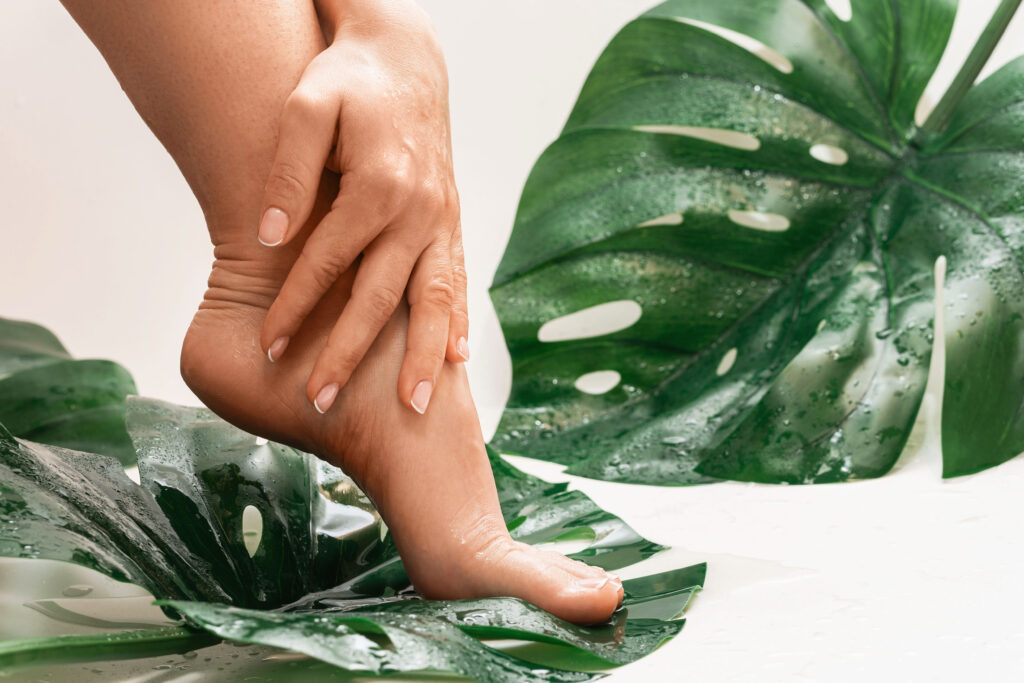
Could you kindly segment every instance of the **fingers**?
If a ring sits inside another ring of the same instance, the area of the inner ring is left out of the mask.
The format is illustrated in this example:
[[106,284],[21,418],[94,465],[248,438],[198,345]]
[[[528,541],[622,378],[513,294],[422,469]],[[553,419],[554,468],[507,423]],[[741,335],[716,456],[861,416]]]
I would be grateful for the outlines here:
[[445,360],[445,348],[449,330],[449,319],[454,296],[453,289],[450,246],[447,240],[439,240],[423,252],[413,271],[409,283],[407,296],[410,308],[410,319],[407,334],[406,350],[398,381],[398,394],[402,403],[421,414],[425,413],[439,372]]
[[416,258],[399,233],[388,233],[381,236],[365,249],[352,288],[352,293],[316,362],[307,385],[307,397],[319,412],[324,413],[331,407],[340,388],[345,385],[381,330],[393,314],[401,300]]
[[308,88],[295,90],[286,100],[281,116],[276,154],[265,188],[258,230],[258,239],[264,245],[273,247],[287,243],[299,230],[311,213],[328,156],[334,145],[339,119],[339,105],[336,101],[309,93],[316,92]]
[[268,311],[261,334],[261,345],[272,363],[280,358],[290,340],[298,331],[301,324],[330,288],[381,230],[387,219],[354,195],[346,193],[339,198],[334,209],[327,214],[305,243],[301,252],[291,269],[277,297]]
[[454,362],[464,362],[469,360],[468,331],[469,331],[468,310],[467,281],[462,240],[461,225],[457,223],[455,231],[450,242],[450,262],[453,297],[449,320],[449,327],[446,354],[448,360]]

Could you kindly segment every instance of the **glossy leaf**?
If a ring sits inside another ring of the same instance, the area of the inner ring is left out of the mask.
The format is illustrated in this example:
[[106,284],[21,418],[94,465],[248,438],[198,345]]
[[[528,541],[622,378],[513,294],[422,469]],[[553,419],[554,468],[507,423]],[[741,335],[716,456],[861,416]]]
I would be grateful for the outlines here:
[[414,671],[453,672],[476,680],[496,683],[545,680],[555,682],[592,680],[595,676],[585,673],[540,668],[489,648],[445,621],[404,612],[395,613],[325,614],[319,615],[278,613],[243,609],[205,603],[171,602],[170,606],[184,615],[192,623],[221,637],[236,641],[276,646],[299,652],[353,671],[380,674]]
[[0,318],[0,423],[17,437],[79,450],[103,452],[116,457],[126,466],[134,463],[135,453],[124,426],[126,396],[136,393],[135,384],[128,372],[118,364],[103,360],[72,360],[57,337],[43,327],[27,322]]
[[[925,389],[933,339],[934,263],[945,255],[947,364],[943,435],[946,476],[963,474],[1002,462],[1024,449],[1024,191],[1019,180],[1024,166],[1024,61],[1018,60],[973,89],[954,111],[952,125],[940,136],[925,136],[914,126],[914,109],[946,46],[957,4],[951,0],[852,0],[852,19],[841,21],[822,0],[669,0],[627,25],[598,58],[561,135],[538,160],[524,188],[513,232],[491,291],[513,360],[514,384],[493,447],[562,463],[574,474],[616,481],[681,485],[725,479],[782,483],[820,483],[881,476],[892,467],[906,443]],[[577,326],[577,336],[549,333],[566,316],[623,301],[643,309],[634,323]],[[618,384],[603,393],[577,388],[586,376],[603,370],[617,372]]]
[[499,598],[453,601],[408,600],[355,608],[354,612],[417,614],[441,618],[476,636],[490,638],[510,638],[569,645],[613,664],[630,663],[648,654],[682,629],[684,621],[675,619],[684,612],[692,597],[703,585],[706,565],[698,565],[689,568],[622,582],[625,593],[622,607],[613,617],[610,623],[585,627],[566,622],[524,601]]
[[[499,677],[486,680],[590,681],[593,675],[536,666],[484,646],[473,638],[505,633],[524,639],[557,643],[617,665],[640,658],[680,631],[678,616],[703,581],[704,566],[626,582],[626,603],[612,623],[588,628],[576,627],[511,597],[459,602],[426,602],[414,594],[394,544],[368,500],[343,472],[309,455],[279,444],[262,442],[224,422],[209,411],[130,396],[126,430],[137,449],[140,484],[132,482],[113,458],[18,439],[0,426],[0,556],[55,559],[80,564],[117,579],[140,584],[207,634],[187,629],[152,629],[106,636],[44,638],[0,643],[0,666],[20,666],[59,661],[87,661],[98,656],[140,657],[209,642],[210,635],[289,648],[356,671],[382,672],[427,670]],[[504,516],[515,538],[533,544],[571,538],[587,542],[574,556],[611,569],[632,564],[662,550],[579,492],[524,474],[489,450]],[[60,366],[24,351],[19,372],[37,371],[39,386],[58,386],[67,378]],[[256,548],[247,550],[241,517],[251,506],[262,519],[262,535]],[[23,328],[38,347],[47,348],[42,328]],[[30,345],[0,334],[0,348]]]
[[11,641],[0,641],[0,669],[7,671],[38,665],[51,666],[66,662],[85,662],[115,659],[140,658],[158,655],[187,652],[216,643],[219,639],[211,634],[184,627],[163,627],[98,634],[60,636],[18,639]]

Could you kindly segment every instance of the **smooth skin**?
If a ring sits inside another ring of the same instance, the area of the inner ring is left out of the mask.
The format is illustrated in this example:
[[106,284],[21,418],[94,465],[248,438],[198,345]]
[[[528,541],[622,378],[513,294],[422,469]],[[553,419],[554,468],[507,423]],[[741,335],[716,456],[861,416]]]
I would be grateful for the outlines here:
[[395,396],[394,388],[403,369],[410,328],[409,297],[401,299],[324,416],[311,404],[306,391],[309,379],[353,293],[363,260],[341,273],[291,336],[286,352],[270,364],[261,341],[268,313],[308,243],[338,198],[339,175],[324,170],[308,220],[288,243],[272,249],[259,243],[255,229],[265,200],[264,190],[277,153],[281,112],[309,65],[326,48],[320,23],[312,4],[279,0],[226,3],[203,0],[63,0],[66,7],[98,47],[137,109],[176,161],[203,209],[216,256],[206,292],[182,345],[181,366],[184,380],[213,411],[244,430],[309,451],[343,468],[375,502],[394,537],[413,584],[426,598],[451,599],[502,595],[520,597],[575,623],[606,621],[622,599],[621,581],[600,569],[513,541],[504,524],[464,366],[444,361],[437,372],[429,411],[419,416]]
[[408,290],[410,322],[406,353],[398,382],[399,400],[420,414],[426,412],[442,362],[468,360],[468,316],[458,197],[453,174],[449,124],[447,72],[437,37],[427,16],[412,0],[319,0],[317,6],[330,44],[307,65],[281,112],[277,149],[264,193],[257,239],[268,248],[293,241],[310,216],[325,166],[341,174],[340,186],[328,212],[311,233],[264,322],[260,343],[273,363],[283,354],[305,318],[338,278],[362,255],[352,293],[312,371],[305,391],[319,412],[326,412]]

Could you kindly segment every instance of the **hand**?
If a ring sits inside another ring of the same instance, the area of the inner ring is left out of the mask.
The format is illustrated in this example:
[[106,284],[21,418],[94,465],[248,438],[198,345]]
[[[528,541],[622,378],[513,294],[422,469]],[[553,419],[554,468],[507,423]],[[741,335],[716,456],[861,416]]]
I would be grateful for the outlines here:
[[311,62],[285,104],[280,121],[278,147],[266,187],[258,235],[264,245],[275,248],[292,240],[309,218],[325,166],[341,173],[339,192],[329,213],[312,231],[265,319],[260,344],[272,362],[278,360],[306,317],[337,279],[361,257],[352,288],[352,293],[315,364],[305,391],[319,412],[325,413],[405,294],[410,306],[410,325],[397,391],[401,402],[420,413],[425,413],[438,372],[446,358],[454,363],[468,360],[468,315],[458,196],[452,171],[446,66],[429,20],[415,4],[406,1],[364,0],[346,3],[331,45]]

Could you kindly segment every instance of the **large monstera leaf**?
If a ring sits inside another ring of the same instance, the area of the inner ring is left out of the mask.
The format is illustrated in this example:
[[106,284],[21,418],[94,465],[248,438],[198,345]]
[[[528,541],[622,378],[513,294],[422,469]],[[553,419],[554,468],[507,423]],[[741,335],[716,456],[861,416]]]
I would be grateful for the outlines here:
[[[611,480],[686,485],[715,478],[810,484],[880,476],[891,468],[904,446],[924,393],[932,349],[936,261],[944,255],[947,364],[942,428],[945,476],[967,474],[1002,462],[1024,450],[1024,168],[1024,60],[1017,59],[961,99],[944,131],[927,135],[914,124],[914,110],[946,46],[957,6],[953,0],[852,0],[852,18],[843,21],[820,0],[669,0],[629,24],[613,39],[595,65],[561,136],[538,160],[524,189],[513,233],[491,290],[513,360],[515,386],[493,445],[500,450],[567,463],[570,473]],[[609,302],[624,302],[641,313],[613,328],[544,335],[542,328],[601,311]],[[582,382],[602,370],[619,383],[600,394]]]
[[[17,438],[0,423],[0,557],[41,558],[74,563],[146,588],[187,625],[87,636],[68,636],[0,642],[0,667],[143,656],[201,648],[223,639],[287,648],[350,670],[376,674],[410,671],[442,671],[493,681],[586,681],[595,677],[590,673],[541,667],[489,647],[478,639],[506,637],[552,643],[591,660],[582,663],[623,664],[645,656],[682,629],[680,615],[704,580],[704,565],[626,581],[624,606],[609,623],[579,628],[520,600],[508,598],[454,601],[423,601],[413,592],[393,541],[369,500],[342,471],[293,448],[263,441],[224,422],[209,411],[131,396],[120,410],[127,423],[107,436],[115,453],[123,433],[136,450],[139,484],[130,479],[116,458]],[[515,539],[538,545],[571,538],[583,547],[571,556],[612,570],[631,565],[662,550],[580,492],[524,474],[489,451],[504,517]],[[46,359],[59,349],[65,363],[74,363],[50,333],[33,324],[0,320],[0,368],[35,362],[39,372],[21,383],[22,393],[9,392],[2,409],[7,420],[24,425],[35,408],[30,398],[47,392],[68,395],[68,381],[85,394],[91,384]],[[92,412],[68,409],[60,439],[94,423]],[[254,548],[243,520],[250,507],[259,515],[261,531]],[[98,432],[88,432],[98,451],[105,449]]]

